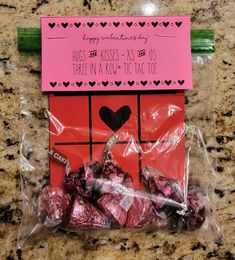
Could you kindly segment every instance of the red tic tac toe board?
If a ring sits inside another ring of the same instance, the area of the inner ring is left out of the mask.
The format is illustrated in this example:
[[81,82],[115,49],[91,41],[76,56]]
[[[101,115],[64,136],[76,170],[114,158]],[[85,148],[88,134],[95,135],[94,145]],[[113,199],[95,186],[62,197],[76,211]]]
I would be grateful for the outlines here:
[[[57,94],[53,94],[49,95],[50,117],[50,148],[54,148],[66,156],[69,160],[72,170],[76,170],[86,162],[90,160],[97,160],[102,162],[102,156],[105,145],[108,139],[112,134],[117,133],[119,137],[119,141],[112,150],[115,158],[121,167],[131,174],[134,180],[134,184],[137,189],[142,187],[140,172],[146,166],[150,166],[161,172],[166,177],[176,178],[182,183],[184,182],[185,172],[185,141],[184,136],[185,132],[184,119],[184,96],[183,92],[171,93],[131,93],[119,94],[74,94],[69,95]],[[52,185],[62,185],[65,172],[64,166],[50,160],[50,177]]]

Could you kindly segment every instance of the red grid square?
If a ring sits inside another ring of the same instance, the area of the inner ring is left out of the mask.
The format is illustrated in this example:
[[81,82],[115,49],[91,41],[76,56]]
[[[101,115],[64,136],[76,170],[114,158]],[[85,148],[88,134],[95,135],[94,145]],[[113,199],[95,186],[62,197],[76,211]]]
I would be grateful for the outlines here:
[[147,166],[150,166],[159,171],[165,176],[170,178],[174,178],[183,183],[185,176],[185,143],[184,138],[178,142],[168,142],[158,143],[160,142],[142,144],[142,159],[141,166],[142,164],[142,169]]
[[117,132],[121,141],[128,141],[131,137],[137,140],[138,138],[138,123],[137,100],[137,95],[104,95],[100,96],[92,96],[92,142],[106,142],[109,137],[115,132],[109,128],[107,124],[101,119],[100,115],[100,111],[101,107],[106,107],[115,112],[119,109],[125,106],[129,107],[131,111],[130,117]]
[[171,133],[175,132],[179,127],[184,129],[184,92],[180,92],[175,94],[148,94],[140,96],[140,113],[141,137],[141,141],[156,140],[161,139],[163,140],[171,138]]
[[89,142],[89,132],[86,127],[89,127],[89,115],[88,96],[66,96],[68,97],[50,95],[49,99],[50,117],[50,135],[51,141],[60,142]]

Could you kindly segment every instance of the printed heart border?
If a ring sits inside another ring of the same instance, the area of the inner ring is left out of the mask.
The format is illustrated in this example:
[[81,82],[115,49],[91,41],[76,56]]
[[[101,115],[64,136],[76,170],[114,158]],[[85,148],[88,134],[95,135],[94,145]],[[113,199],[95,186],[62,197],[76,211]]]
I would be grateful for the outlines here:
[[171,27],[180,28],[183,24],[183,22],[179,20],[180,21],[169,22],[171,21],[166,21],[160,22],[156,20],[154,21],[148,22],[144,21],[134,22],[130,20],[125,22],[121,21],[116,21],[110,22],[103,20],[105,21],[97,22],[92,21],[86,22],[77,21],[75,22],[69,22],[71,23],[65,22],[56,23],[53,21],[54,22],[49,22],[48,25],[51,29],[59,28],[63,28],[64,29],[74,27],[78,29],[83,27],[90,28],[98,27],[102,28],[109,27],[115,27],[113,28],[124,27],[131,28],[139,26],[140,28],[151,27],[155,28],[158,27],[166,28]]
[[155,79],[157,80],[150,81],[144,80],[138,81],[130,80],[126,81],[116,80],[114,82],[110,82],[106,80],[100,82],[92,81],[86,82],[80,81],[72,82],[68,81],[58,82],[54,81],[50,81],[49,84],[52,88],[54,88],[58,86],[67,88],[71,86],[74,87],[74,86],[79,88],[84,87],[92,87],[96,86],[105,88],[109,86],[115,87],[124,86],[131,87],[135,85],[135,86],[146,87],[151,87],[151,86],[155,87],[159,85],[172,86],[182,86],[186,83],[184,79],[172,80],[168,79],[164,80]]

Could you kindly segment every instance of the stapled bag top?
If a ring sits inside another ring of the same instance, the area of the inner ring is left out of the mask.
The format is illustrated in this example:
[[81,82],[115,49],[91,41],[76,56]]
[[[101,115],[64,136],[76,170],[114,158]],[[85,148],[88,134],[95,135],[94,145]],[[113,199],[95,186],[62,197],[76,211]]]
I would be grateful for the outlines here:
[[163,90],[192,89],[192,71],[190,37],[190,17],[41,17],[42,37],[42,91],[46,92],[67,91],[96,91],[119,90]]

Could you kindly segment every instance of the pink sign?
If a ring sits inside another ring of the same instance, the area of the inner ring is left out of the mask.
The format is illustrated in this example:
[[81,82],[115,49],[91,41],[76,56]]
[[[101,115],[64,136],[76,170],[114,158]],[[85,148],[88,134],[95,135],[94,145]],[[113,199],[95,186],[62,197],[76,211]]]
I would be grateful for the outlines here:
[[190,36],[190,17],[41,17],[42,37],[42,91],[94,91],[117,90],[167,90],[188,89],[192,88],[192,70]]

